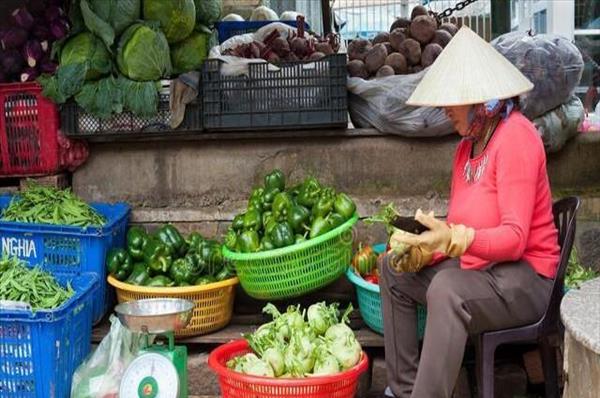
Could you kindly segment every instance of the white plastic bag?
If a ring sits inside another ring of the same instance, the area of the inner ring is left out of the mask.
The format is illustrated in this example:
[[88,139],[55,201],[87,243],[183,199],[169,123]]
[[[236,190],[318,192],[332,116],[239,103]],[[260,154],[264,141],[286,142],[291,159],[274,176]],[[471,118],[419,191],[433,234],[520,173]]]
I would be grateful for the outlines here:
[[491,44],[523,73],[534,85],[533,90],[520,96],[520,103],[521,111],[530,119],[536,118],[558,107],[569,100],[581,78],[584,65],[582,56],[578,48],[567,39],[558,35],[546,34],[531,35],[526,32],[511,32],[496,38]]
[[111,328],[109,334],[105,337],[95,351],[77,369],[73,376],[71,392],[71,398],[118,398],[119,387],[124,371],[135,357],[140,347],[141,338],[139,334],[131,332],[121,324],[117,317],[110,315]]
[[356,77],[348,79],[347,87],[350,93],[348,106],[351,119],[355,127],[367,128],[372,127],[383,133],[394,134],[409,137],[428,137],[448,135],[454,132],[454,127],[441,108],[407,106],[406,102],[427,71],[426,69],[418,73],[405,75],[398,75],[368,80]]
[[573,95],[568,101],[557,108],[532,121],[541,135],[547,153],[551,153],[560,151],[569,139],[577,135],[579,125],[582,123],[585,114],[583,104],[577,96]]

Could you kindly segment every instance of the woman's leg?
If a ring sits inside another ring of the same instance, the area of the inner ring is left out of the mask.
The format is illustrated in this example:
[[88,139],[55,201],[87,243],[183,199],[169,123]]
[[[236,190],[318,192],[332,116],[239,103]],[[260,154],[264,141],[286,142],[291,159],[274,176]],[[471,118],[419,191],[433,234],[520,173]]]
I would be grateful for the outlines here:
[[551,287],[551,281],[536,274],[526,262],[516,262],[498,264],[479,271],[475,270],[447,269],[436,274],[430,284],[426,294],[427,304],[427,326],[418,370],[411,398],[445,398],[451,396],[462,363],[467,336],[489,330],[496,330],[528,324],[539,320],[543,314],[549,298]]
[[418,347],[416,310],[417,303],[425,304],[427,288],[435,274],[442,270],[450,268],[458,268],[458,262],[454,260],[448,260],[434,266],[426,267],[417,273],[398,273],[386,264],[386,256],[383,261],[379,264],[381,279],[380,283],[384,324],[385,353],[388,384],[397,398],[406,398],[410,397],[417,372],[419,354]]

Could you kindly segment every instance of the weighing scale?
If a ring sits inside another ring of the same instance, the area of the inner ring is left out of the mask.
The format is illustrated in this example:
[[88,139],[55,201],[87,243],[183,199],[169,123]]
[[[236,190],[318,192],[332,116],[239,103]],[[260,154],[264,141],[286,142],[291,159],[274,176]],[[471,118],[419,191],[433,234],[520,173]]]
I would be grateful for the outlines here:
[[[124,372],[120,385],[119,396],[123,398],[188,398],[187,361],[187,346],[175,346],[174,339],[174,332],[186,327],[191,319],[194,303],[185,299],[160,299],[147,299],[128,302],[117,305],[115,311],[121,323],[131,331],[143,333],[142,347],[137,356],[129,365]],[[149,343],[149,335],[159,335],[167,338],[168,344]]]

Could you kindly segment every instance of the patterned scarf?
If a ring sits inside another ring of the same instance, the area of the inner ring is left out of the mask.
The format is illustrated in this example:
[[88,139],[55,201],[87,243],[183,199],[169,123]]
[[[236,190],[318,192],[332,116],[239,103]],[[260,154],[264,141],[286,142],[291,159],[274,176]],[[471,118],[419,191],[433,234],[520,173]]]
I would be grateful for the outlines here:
[[503,119],[509,116],[515,106],[512,100],[508,99],[509,100],[492,100],[482,104],[477,104],[472,108],[470,116],[470,123],[467,135],[468,139],[475,140],[479,139],[482,132],[489,120],[494,118],[500,114]]

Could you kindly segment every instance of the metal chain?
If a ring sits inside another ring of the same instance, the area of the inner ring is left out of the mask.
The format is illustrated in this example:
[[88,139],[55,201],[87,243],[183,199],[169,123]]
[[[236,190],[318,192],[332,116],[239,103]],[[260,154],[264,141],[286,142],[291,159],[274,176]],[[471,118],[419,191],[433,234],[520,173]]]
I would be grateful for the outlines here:
[[459,11],[478,0],[465,0],[461,2],[459,2],[453,7],[448,8],[445,10],[439,13],[434,14],[435,17],[440,23],[443,18],[447,18],[451,16],[455,11]]

